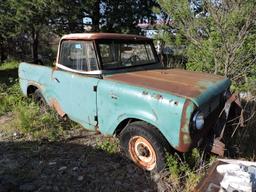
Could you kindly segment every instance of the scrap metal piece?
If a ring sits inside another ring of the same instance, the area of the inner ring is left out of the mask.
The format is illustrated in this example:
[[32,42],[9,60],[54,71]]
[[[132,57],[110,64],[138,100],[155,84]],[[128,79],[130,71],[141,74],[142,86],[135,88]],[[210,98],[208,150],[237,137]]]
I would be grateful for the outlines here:
[[[237,94],[232,94],[228,100],[226,102],[223,109],[220,114],[219,117],[218,121],[214,129],[215,129],[215,132],[217,132],[217,136],[216,134],[211,148],[211,152],[218,155],[222,157],[224,156],[225,146],[225,145],[221,140],[223,137],[226,126],[227,121],[232,103],[235,102],[241,109],[242,107],[240,101],[240,100]],[[242,125],[244,124],[243,119],[243,110],[241,110],[240,120],[240,124]],[[218,136],[218,130],[221,130],[220,134]]]
[[223,137],[223,136],[225,129],[227,120],[229,115],[231,105],[234,101],[237,105],[237,106],[241,108],[240,121],[240,125],[243,126],[244,126],[243,110],[241,104],[239,96],[236,94],[232,94],[230,98],[226,101],[224,108],[220,115],[221,116],[224,110],[225,112],[225,122],[223,127],[222,130],[220,137],[221,140]]
[[221,142],[219,138],[218,138],[214,139],[214,141],[212,147],[211,152],[220,156],[221,157],[225,156],[224,155],[225,148],[225,144],[222,142]]

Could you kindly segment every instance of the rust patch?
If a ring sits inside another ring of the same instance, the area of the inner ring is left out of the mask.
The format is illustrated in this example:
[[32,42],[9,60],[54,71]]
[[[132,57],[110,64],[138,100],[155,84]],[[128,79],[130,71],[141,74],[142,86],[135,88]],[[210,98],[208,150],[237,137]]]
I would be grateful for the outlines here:
[[224,156],[225,144],[221,142],[217,137],[215,140],[214,138],[214,142],[212,147],[211,152],[220,156],[221,157],[223,157]]
[[169,70],[155,70],[143,71],[131,72],[123,74],[116,74],[111,76],[103,77],[106,79],[122,82],[133,85],[165,92],[169,92],[175,94],[179,96],[183,96],[187,97],[194,98],[198,96],[208,88],[201,86],[201,83],[205,81],[207,83],[211,82],[214,83],[217,81],[225,79],[224,77],[206,74],[204,73],[194,72],[192,73],[188,71],[175,69]]
[[128,145],[128,149],[131,159],[140,167],[149,171],[154,169],[156,165],[156,162],[157,158],[156,153],[153,147],[150,143],[150,142],[145,139],[144,137],[138,136],[133,136],[129,141]]
[[186,129],[185,127],[189,126],[190,120],[191,119],[187,118],[187,109],[191,103],[191,102],[192,101],[186,100],[183,107],[182,114],[181,123],[179,139],[179,145],[176,149],[181,152],[185,152],[189,150],[191,147],[192,143],[190,133],[189,131],[185,130]]
[[63,111],[60,105],[56,99],[52,99],[50,102],[50,106],[54,108],[61,117],[64,117],[66,113]]
[[227,164],[226,162],[221,161],[217,160],[210,166],[205,175],[200,181],[193,191],[194,192],[203,192],[207,191],[212,192],[216,192],[221,191],[220,187],[220,183],[223,179],[224,175],[218,173],[217,169],[216,169],[218,165]]
[[37,87],[38,89],[42,90],[43,88],[43,86],[36,82],[32,81],[28,81],[28,87],[31,86]]
[[154,97],[158,100],[163,99],[163,96],[159,94],[158,94]]
[[72,34],[64,35],[62,38],[62,40],[66,39],[68,40],[72,39],[79,40],[77,39],[86,40],[93,40],[110,39],[127,40],[135,40],[148,41],[152,41],[152,40],[144,36],[134,35],[127,34],[109,33],[76,33]]

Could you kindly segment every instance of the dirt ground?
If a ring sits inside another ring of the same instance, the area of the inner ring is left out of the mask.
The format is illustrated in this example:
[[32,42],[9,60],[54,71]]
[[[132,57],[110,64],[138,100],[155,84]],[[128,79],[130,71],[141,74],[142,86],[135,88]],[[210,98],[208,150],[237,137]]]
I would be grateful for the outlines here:
[[[1,192],[24,191],[52,191],[56,192],[61,191],[146,191],[157,191],[157,186],[149,172],[146,172],[138,168],[130,161],[123,157],[123,155],[118,153],[110,154],[95,147],[96,141],[102,139],[102,136],[85,130],[79,130],[79,137],[73,139],[60,142],[36,141],[24,141],[21,136],[15,134],[7,135],[0,131],[0,190]],[[0,117],[0,129],[1,131],[1,124],[10,119],[7,115]]]

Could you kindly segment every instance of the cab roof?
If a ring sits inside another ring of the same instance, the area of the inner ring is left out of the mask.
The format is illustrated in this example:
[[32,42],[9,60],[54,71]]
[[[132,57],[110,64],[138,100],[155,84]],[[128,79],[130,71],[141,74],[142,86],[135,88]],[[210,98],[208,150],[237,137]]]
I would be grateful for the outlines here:
[[112,40],[139,40],[148,41],[152,40],[148,38],[143,36],[135,35],[126,34],[112,33],[76,33],[72,34],[64,35],[62,38],[62,40],[104,40],[108,39]]

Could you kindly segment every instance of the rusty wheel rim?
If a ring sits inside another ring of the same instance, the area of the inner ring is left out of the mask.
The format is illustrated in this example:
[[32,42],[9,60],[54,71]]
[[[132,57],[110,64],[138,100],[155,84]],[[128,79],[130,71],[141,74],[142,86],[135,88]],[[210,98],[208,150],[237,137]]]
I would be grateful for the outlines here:
[[154,149],[150,143],[144,138],[140,136],[135,136],[131,138],[129,142],[129,152],[132,159],[138,166],[142,168],[147,170],[151,170],[155,168],[156,164],[156,153]]

